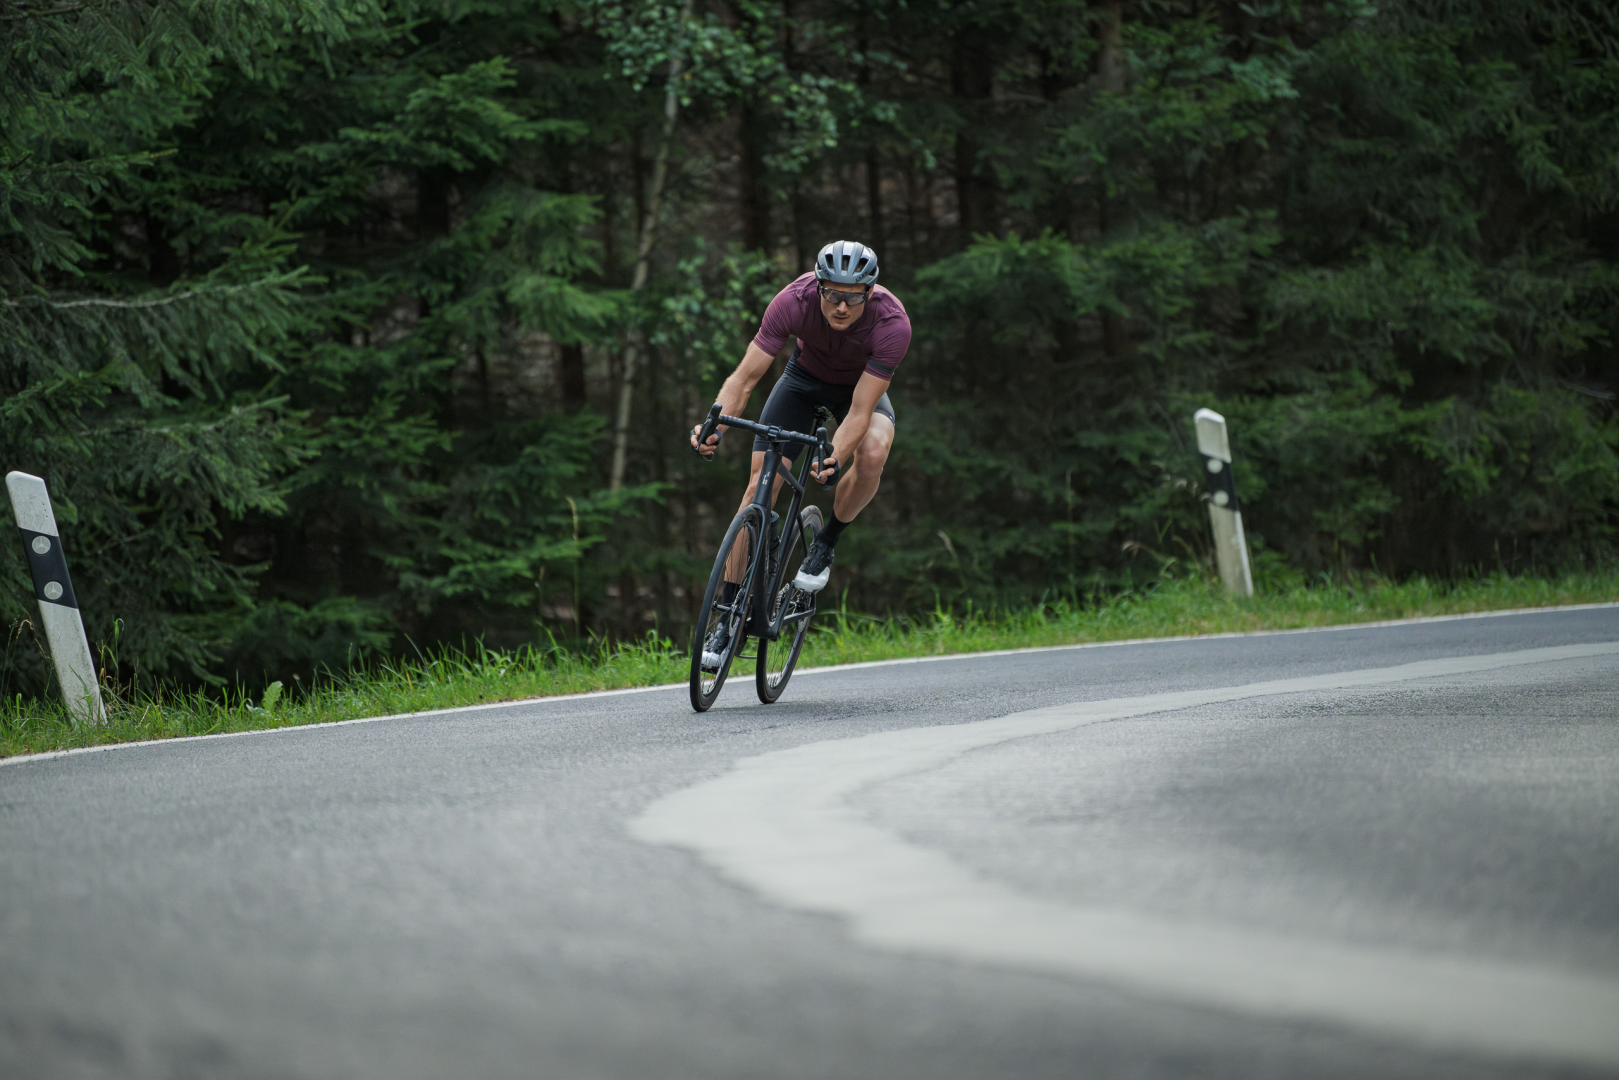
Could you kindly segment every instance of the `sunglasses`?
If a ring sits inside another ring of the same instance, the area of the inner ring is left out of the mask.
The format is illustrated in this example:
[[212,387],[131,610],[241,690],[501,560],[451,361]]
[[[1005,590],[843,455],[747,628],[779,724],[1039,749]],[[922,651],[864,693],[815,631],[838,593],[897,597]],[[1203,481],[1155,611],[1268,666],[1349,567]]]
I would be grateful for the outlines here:
[[864,292],[844,292],[831,289],[823,285],[819,287],[819,294],[834,306],[842,303],[852,307],[858,307],[866,302],[868,293]]

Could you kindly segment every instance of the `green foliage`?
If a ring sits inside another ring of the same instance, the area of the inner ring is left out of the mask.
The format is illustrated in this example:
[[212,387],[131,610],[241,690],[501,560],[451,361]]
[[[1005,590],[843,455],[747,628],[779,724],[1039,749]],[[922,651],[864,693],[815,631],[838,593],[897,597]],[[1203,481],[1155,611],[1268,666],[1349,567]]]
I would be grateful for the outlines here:
[[[277,35],[294,27],[325,45],[339,41],[373,9],[361,4],[238,5],[157,3],[22,6],[3,21],[7,47],[0,77],[0,123],[7,161],[0,193],[0,457],[7,467],[45,476],[65,527],[93,637],[109,640],[117,618],[132,615],[119,638],[118,661],[144,673],[204,676],[252,598],[251,572],[221,558],[216,546],[222,519],[285,508],[283,476],[311,454],[298,419],[269,385],[300,320],[297,297],[307,280],[261,241],[230,245],[186,274],[130,275],[116,263],[135,223],[118,212],[123,193],[163,160],[162,133],[199,113],[209,73],[223,62],[251,70]],[[34,604],[22,560],[9,550],[3,563],[0,612],[15,627]],[[30,661],[20,673],[38,687],[44,665]]]
[[[92,639],[110,643],[102,657],[117,677],[217,679],[232,668],[250,680],[337,665],[419,634],[494,615],[530,630],[546,566],[577,564],[607,522],[646,490],[596,496],[588,463],[600,423],[587,416],[548,421],[516,402],[468,402],[463,371],[521,351],[538,333],[566,343],[605,336],[618,321],[617,295],[585,281],[599,272],[597,249],[583,235],[599,214],[593,199],[545,188],[543,147],[580,137],[580,120],[538,112],[510,55],[487,55],[502,13],[434,4],[171,4],[160,2],[28,10],[4,23],[13,45],[3,117],[9,147],[0,248],[8,294],[0,303],[0,454],[6,465],[44,475],[58,507]],[[0,603],[13,626],[33,607],[23,563],[8,551]],[[400,221],[399,187],[409,177],[422,188],[415,213]],[[39,660],[18,659],[25,684],[38,688],[46,673]],[[513,52],[556,35],[530,19],[531,40],[503,42]],[[446,626],[423,624],[431,611],[459,603]],[[567,500],[581,506],[586,533],[576,531]]]
[[829,96],[855,92],[851,82],[793,69],[777,45],[782,23],[773,6],[750,0],[735,5],[733,19],[722,19],[717,12],[696,14],[691,3],[677,4],[662,0],[595,0],[585,5],[605,43],[608,55],[619,64],[619,73],[638,92],[654,80],[666,78],[672,58],[681,67],[677,97],[687,109],[700,98],[713,102],[749,101],[765,105],[774,113],[773,150],[764,158],[772,168],[788,173],[797,172],[816,156],[838,144],[838,121]]
[[[1129,74],[1121,89],[1082,76],[1020,121],[981,133],[1013,227],[918,271],[912,309],[930,339],[927,399],[899,450],[929,481],[896,517],[903,539],[866,565],[916,603],[925,592],[985,603],[1055,584],[1140,579],[1142,557],[1208,563],[1188,414],[1210,404],[1231,418],[1250,536],[1302,567],[1454,573],[1465,567],[1579,565],[1610,558],[1619,509],[1614,433],[1616,245],[1619,24],[1599,5],[1408,4],[1386,14],[1351,4],[1306,21],[1285,9],[1133,9],[1120,37]],[[1031,155],[1036,125],[1048,139]]]
[[[917,337],[892,387],[900,434],[879,495],[841,546],[836,583],[852,609],[915,616],[1085,598],[1210,571],[1205,506],[1189,414],[1210,405],[1230,417],[1239,490],[1262,579],[1276,590],[1318,573],[1449,576],[1610,565],[1619,527],[1619,13],[1597,0],[1415,0],[1397,5],[1026,0],[771,3],[760,0],[140,0],[56,5],[29,0],[0,18],[0,459],[50,482],[92,633],[119,679],[282,681],[295,699],[319,674],[473,637],[510,650],[544,640],[680,638],[746,472],[745,446],[701,465],[682,441],[747,343],[768,300],[827,239],[861,237],[882,251],[883,281],[909,307]],[[23,624],[34,603],[21,558],[0,555],[0,614],[21,631],[4,669],[20,690],[38,690],[49,675]],[[628,485],[607,494],[605,425],[625,376],[616,347],[631,332],[646,346],[630,399]],[[674,61],[677,114],[648,281],[631,295]]]
[[684,374],[712,393],[736,363],[738,341],[748,341],[756,331],[764,309],[779,289],[779,268],[762,255],[732,249],[714,260],[699,237],[693,254],[680,260],[651,320],[650,344],[692,365]]

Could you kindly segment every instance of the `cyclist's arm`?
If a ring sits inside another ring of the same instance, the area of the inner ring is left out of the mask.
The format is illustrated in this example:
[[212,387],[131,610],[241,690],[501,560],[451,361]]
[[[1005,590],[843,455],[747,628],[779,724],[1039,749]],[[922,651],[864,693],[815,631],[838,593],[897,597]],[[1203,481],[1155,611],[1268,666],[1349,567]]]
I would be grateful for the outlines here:
[[[889,382],[868,372],[862,374],[855,388],[849,411],[833,437],[833,457],[845,472],[854,454],[869,429],[876,404],[889,387]],[[830,479],[833,470],[825,469],[817,478],[820,482]]]
[[[721,405],[723,414],[731,416],[740,416],[747,403],[753,389],[769,369],[774,359],[772,355],[763,351],[757,344],[750,342],[741,361],[723,385],[716,399]],[[697,444],[697,432],[695,428],[690,436],[690,443],[695,450]],[[718,436],[710,436],[709,446],[718,445]],[[719,430],[724,432],[728,427],[722,425]]]
[[745,408],[753,389],[768,371],[774,360],[774,356],[764,351],[755,342],[750,342],[742,359],[723,385],[717,399],[721,403],[723,413],[732,416],[740,416]]

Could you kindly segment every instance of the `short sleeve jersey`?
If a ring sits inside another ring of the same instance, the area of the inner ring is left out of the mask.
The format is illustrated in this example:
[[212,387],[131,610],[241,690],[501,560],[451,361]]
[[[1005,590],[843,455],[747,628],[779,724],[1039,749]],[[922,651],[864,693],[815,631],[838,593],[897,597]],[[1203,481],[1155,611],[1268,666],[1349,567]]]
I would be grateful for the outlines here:
[[817,279],[808,272],[782,289],[768,306],[753,344],[774,356],[791,337],[800,347],[797,363],[811,376],[834,385],[855,385],[864,372],[886,381],[891,380],[907,351],[912,335],[909,317],[898,298],[881,286],[874,287],[859,317],[846,331],[835,331],[821,313]]

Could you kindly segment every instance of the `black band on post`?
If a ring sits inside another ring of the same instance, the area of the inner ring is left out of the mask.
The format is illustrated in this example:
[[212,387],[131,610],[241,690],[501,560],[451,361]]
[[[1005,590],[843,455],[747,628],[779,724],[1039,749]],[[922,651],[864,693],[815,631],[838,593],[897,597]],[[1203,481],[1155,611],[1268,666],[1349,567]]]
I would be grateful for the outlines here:
[[1217,506],[1234,511],[1240,509],[1234,486],[1231,464],[1216,457],[1205,454],[1203,458],[1207,485],[1207,492],[1212,503]]
[[72,587],[59,537],[24,529],[20,529],[37,599],[41,601],[71,608],[79,607]]

